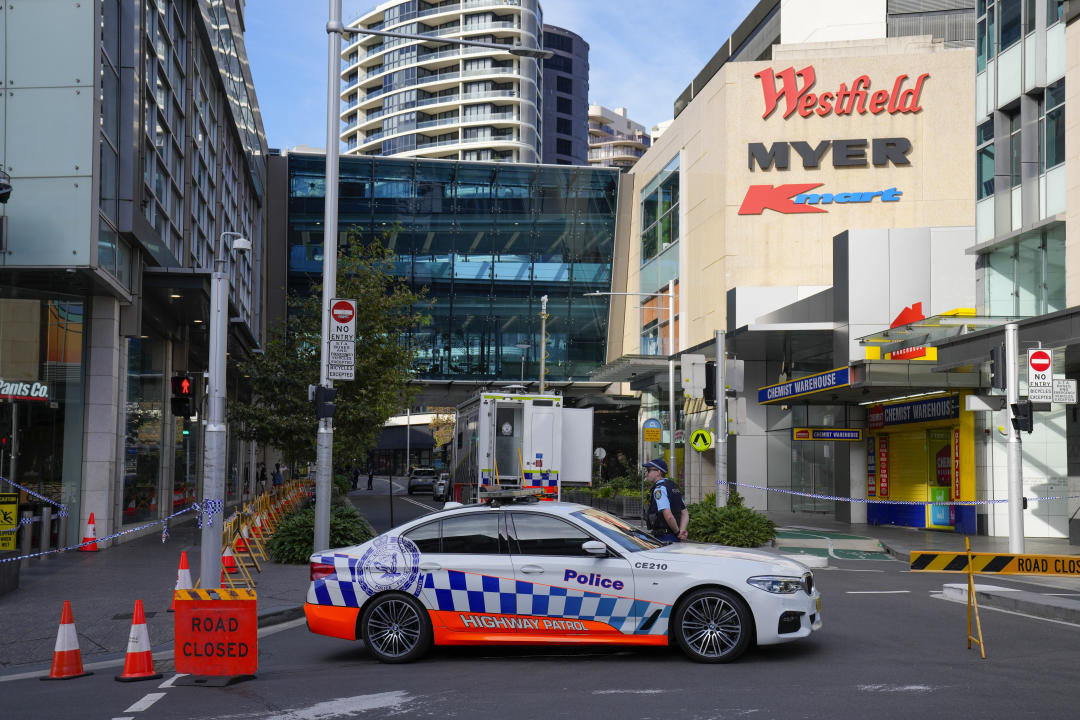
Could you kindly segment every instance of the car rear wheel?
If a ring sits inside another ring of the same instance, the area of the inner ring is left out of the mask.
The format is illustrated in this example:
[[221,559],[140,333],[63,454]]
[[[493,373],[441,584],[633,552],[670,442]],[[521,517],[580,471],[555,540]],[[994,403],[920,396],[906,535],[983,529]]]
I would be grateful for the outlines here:
[[673,618],[672,633],[678,645],[690,659],[698,662],[725,663],[736,659],[749,647],[753,625],[751,614],[744,601],[732,592],[717,588],[709,588],[692,592],[680,605]]
[[373,599],[363,613],[361,624],[362,638],[369,652],[376,660],[386,663],[403,663],[415,661],[428,652],[432,643],[432,630],[428,614],[415,598],[399,593],[391,593]]

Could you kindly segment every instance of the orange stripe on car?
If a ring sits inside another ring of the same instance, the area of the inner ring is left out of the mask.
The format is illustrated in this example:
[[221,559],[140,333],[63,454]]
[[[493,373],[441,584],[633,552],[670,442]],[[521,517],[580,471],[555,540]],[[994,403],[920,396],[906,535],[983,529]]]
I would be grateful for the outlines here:
[[360,608],[323,605],[305,603],[304,610],[310,632],[348,640],[358,640],[356,630]]

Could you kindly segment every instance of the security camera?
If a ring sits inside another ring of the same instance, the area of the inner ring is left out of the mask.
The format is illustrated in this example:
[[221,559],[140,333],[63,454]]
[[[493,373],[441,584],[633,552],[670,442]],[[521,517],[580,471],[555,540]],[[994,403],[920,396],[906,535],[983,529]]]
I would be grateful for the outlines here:
[[246,252],[251,250],[251,243],[247,238],[239,237],[233,241],[232,248],[234,251],[241,252]]
[[10,181],[10,177],[6,172],[0,171],[0,204],[5,204],[7,203],[12,191],[12,187]]

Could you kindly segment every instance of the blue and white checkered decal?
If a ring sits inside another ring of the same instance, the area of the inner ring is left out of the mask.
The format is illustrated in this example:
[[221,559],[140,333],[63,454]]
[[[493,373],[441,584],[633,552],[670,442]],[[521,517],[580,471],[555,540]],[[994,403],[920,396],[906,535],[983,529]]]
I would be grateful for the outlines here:
[[[315,604],[345,607],[359,607],[360,603],[373,593],[374,588],[365,588],[363,583],[354,580],[371,573],[372,568],[361,566],[363,560],[343,554],[329,554],[316,557],[315,562],[334,565],[336,574],[313,581],[308,595],[314,594]],[[401,583],[386,582],[382,589],[398,589],[414,595],[419,596],[424,579],[424,574],[411,574],[411,579],[405,576],[408,586],[398,587]],[[382,574],[386,568],[375,566],[376,572]]]
[[[424,581],[424,590],[434,596],[439,611],[448,611],[526,615],[575,620],[589,620],[605,623],[625,634],[666,634],[671,605],[623,597],[473,573],[452,570],[445,573],[427,574]],[[659,609],[660,613],[655,622],[645,631],[640,629],[646,620]]]

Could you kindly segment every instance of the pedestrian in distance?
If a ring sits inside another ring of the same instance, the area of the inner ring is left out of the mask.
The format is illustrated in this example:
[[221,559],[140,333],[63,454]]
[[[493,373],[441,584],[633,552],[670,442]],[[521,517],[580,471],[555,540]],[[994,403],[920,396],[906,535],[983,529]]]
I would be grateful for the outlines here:
[[275,470],[272,476],[272,481],[274,486],[280,486],[284,485],[284,480],[280,465],[280,463],[275,463]]
[[367,489],[369,491],[373,490],[373,486],[374,468],[370,466],[368,470]]
[[267,488],[267,483],[268,479],[266,467],[264,463],[260,463],[257,477],[258,483],[258,489],[260,493],[265,493]]
[[680,489],[674,481],[666,477],[668,469],[666,461],[661,458],[652,460],[645,464],[646,479],[651,485],[647,520],[650,530],[658,539],[668,542],[683,542],[687,540],[687,533],[689,514]]
[[360,469],[357,467],[353,467],[351,475],[351,488],[354,490],[358,489],[358,485],[360,476]]

